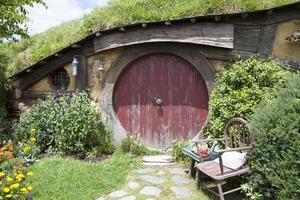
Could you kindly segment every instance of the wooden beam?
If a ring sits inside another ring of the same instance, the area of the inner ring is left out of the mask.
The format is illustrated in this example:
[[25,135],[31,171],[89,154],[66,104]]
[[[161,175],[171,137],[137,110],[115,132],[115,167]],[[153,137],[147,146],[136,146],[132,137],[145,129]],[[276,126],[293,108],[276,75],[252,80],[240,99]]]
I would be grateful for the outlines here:
[[42,65],[46,63],[46,60],[42,60],[37,63],[40,65]]
[[119,30],[123,32],[127,31],[126,30],[125,27],[120,27]]
[[99,32],[96,32],[95,35],[97,37],[101,37],[103,35]]
[[57,53],[53,56],[57,57],[61,57],[63,55],[59,53]]
[[197,21],[197,19],[196,18],[192,18],[190,19],[191,23],[196,23]]
[[74,48],[80,48],[82,46],[78,44],[72,44],[71,47]]
[[86,56],[82,55],[78,55],[74,56],[76,57],[79,63],[78,74],[76,77],[75,81],[76,89],[81,90],[82,90],[86,89],[87,77],[87,67]]
[[248,16],[248,13],[242,13],[241,17],[244,21]]
[[215,16],[215,21],[218,22],[221,20],[222,16]]
[[267,11],[267,15],[272,15],[273,14],[273,10],[271,9]]
[[259,46],[258,53],[262,55],[270,55],[272,54],[275,37],[277,28],[277,24],[272,24],[263,27],[261,32],[261,36]]
[[258,52],[261,41],[260,40],[262,27],[261,26],[251,25],[253,26],[243,25],[235,25],[234,36],[234,49],[236,50],[237,54],[244,53],[257,54]]
[[233,25],[229,24],[224,24],[220,23],[216,24],[208,23],[196,23],[194,24],[190,23],[178,26],[154,26],[149,29],[143,29],[135,28],[129,30],[125,33],[119,33],[117,32],[106,35],[100,38],[94,38],[94,42],[95,52],[97,52],[113,48],[138,44],[153,42],[176,42],[198,44],[233,49],[233,36],[234,30]]

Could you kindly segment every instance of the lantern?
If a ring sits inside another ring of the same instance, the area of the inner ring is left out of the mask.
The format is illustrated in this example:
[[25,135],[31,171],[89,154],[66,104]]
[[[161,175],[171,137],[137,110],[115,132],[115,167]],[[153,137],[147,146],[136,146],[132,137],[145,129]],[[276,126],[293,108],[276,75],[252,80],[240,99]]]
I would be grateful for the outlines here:
[[72,72],[73,76],[77,76],[78,74],[78,69],[79,63],[77,59],[77,58],[74,57],[72,63]]

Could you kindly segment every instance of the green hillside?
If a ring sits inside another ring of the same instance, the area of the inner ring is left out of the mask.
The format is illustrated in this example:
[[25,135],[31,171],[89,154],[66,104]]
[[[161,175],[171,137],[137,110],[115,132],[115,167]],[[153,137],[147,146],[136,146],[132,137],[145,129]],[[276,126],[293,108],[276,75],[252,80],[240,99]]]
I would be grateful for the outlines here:
[[56,27],[50,29],[43,33],[35,35],[30,38],[7,44],[0,44],[0,67],[4,67],[7,77],[29,66],[76,41],[97,30],[109,28],[116,26],[140,22],[162,20],[173,19],[190,16],[214,14],[258,10],[272,7],[276,7],[285,4],[296,2],[296,0],[209,0],[111,0],[106,6],[93,10],[90,14],[86,15],[80,19],[68,22]]

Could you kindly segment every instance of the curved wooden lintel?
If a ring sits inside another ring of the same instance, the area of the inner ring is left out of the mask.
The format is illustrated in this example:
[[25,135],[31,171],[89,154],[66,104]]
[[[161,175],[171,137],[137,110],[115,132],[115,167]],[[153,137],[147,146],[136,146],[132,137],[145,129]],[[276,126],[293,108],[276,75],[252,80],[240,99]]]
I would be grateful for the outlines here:
[[127,46],[136,44],[140,44],[158,42],[177,42],[184,43],[197,44],[230,49],[233,49],[234,25],[233,24],[213,23],[194,23],[196,24],[190,23],[192,24],[187,24],[167,26],[156,26],[149,28],[145,27],[144,29],[131,29],[125,32],[117,32],[106,35],[104,35],[100,38],[94,38],[94,44],[95,52],[97,52],[114,48]]

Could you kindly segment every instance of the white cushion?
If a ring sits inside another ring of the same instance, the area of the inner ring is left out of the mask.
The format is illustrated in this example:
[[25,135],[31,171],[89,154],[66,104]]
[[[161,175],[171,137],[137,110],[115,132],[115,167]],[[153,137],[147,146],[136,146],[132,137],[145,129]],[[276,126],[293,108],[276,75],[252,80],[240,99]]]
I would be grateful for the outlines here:
[[[242,153],[235,151],[231,151],[233,152],[224,152],[221,157],[222,157],[223,165],[224,166],[231,169],[236,170],[240,168],[244,165],[245,165],[246,161],[246,153]],[[219,158],[218,158],[214,160],[213,161],[219,164]]]

